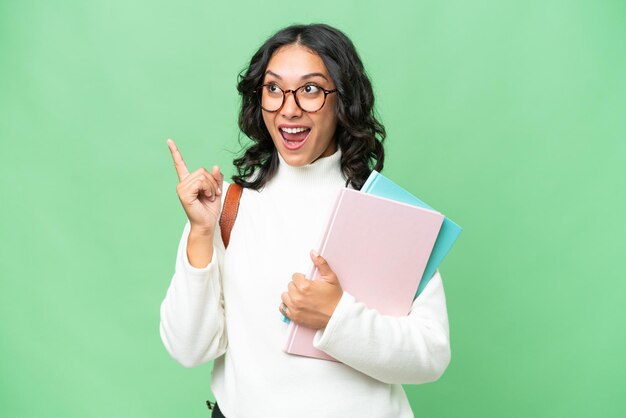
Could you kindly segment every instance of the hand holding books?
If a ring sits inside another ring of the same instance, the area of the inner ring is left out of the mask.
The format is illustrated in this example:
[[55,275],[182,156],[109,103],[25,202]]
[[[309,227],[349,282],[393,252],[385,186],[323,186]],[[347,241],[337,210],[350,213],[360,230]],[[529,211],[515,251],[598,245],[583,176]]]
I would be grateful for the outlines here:
[[279,311],[288,318],[302,325],[312,329],[320,329],[326,327],[329,320],[343,294],[343,290],[335,274],[325,259],[316,252],[311,250],[310,257],[320,274],[314,281],[305,278],[304,274],[298,273],[294,274],[288,286],[288,291],[283,293],[281,297],[282,301]]

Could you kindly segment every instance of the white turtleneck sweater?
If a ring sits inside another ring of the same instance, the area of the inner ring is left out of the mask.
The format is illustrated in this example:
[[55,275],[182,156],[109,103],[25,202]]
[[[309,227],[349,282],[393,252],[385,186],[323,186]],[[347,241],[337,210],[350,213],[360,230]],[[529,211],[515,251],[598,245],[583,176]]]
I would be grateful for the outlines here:
[[294,272],[308,274],[311,266],[309,251],[316,248],[333,202],[345,182],[340,166],[341,151],[334,154],[303,167],[291,167],[281,158],[277,175],[259,192],[244,188],[229,246],[225,252],[219,229],[215,235],[213,260],[206,268],[195,268],[188,263],[186,247],[190,226],[187,221],[179,244],[174,275],[161,308],[160,334],[167,351],[185,367],[192,367],[215,359],[211,388],[222,411],[227,418],[335,418],[401,418],[414,416],[401,384],[418,384],[438,380],[450,361],[448,318],[442,281],[438,271],[413,304],[408,316],[399,318],[382,315],[344,293],[326,328],[317,332],[315,346],[343,363],[339,363],[287,354],[283,350],[288,328],[277,308]]

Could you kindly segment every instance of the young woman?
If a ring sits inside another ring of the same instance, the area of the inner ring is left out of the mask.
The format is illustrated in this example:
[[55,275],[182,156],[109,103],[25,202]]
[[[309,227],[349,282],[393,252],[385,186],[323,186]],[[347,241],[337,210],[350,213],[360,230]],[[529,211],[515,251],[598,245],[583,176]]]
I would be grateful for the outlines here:
[[[374,116],[372,87],[354,46],[343,33],[325,24],[288,26],[267,40],[252,58],[237,87],[243,101],[239,118],[240,129],[254,142],[235,163],[238,173],[232,180],[243,187],[239,209],[227,249],[223,244],[218,221],[228,186],[216,165],[209,171],[203,168],[189,173],[174,141],[168,141],[180,181],[176,190],[188,218],[179,246],[174,275],[161,308],[161,338],[170,355],[189,368],[215,359],[211,387],[219,406],[213,415],[231,418],[282,417],[351,417],[394,418],[414,416],[400,384],[419,384],[439,379],[450,361],[448,318],[442,281],[438,272],[415,301],[408,316],[399,318],[384,316],[360,303],[341,288],[340,282],[325,259],[313,252],[338,189],[343,187],[360,188],[373,168],[382,169],[384,129]],[[297,323],[317,329],[315,345],[342,363],[285,354],[282,348],[288,331],[277,310]],[[323,274],[319,280],[308,281],[303,274],[313,261]]]

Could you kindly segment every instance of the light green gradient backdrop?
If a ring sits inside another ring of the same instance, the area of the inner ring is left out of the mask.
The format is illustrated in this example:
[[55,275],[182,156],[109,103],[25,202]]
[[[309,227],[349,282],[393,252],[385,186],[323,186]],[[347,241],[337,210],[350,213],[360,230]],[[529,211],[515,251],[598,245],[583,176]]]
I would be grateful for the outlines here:
[[626,3],[622,1],[535,1],[309,2],[93,1],[0,1],[0,183],[2,199],[0,225],[0,416],[12,417],[208,417],[203,401],[209,396],[210,365],[188,370],[175,363],[164,350],[158,335],[159,307],[173,271],[175,252],[185,218],[175,193],[176,177],[164,139],[174,137],[192,169],[219,163],[230,176],[233,154],[238,148],[236,76],[265,37],[286,24],[324,21],[343,29],[355,42],[375,86],[378,111],[388,130],[386,173],[461,224],[465,232],[441,269],[447,292],[452,338],[452,363],[438,383],[406,388],[417,417],[617,417],[626,410],[624,276],[626,125]]

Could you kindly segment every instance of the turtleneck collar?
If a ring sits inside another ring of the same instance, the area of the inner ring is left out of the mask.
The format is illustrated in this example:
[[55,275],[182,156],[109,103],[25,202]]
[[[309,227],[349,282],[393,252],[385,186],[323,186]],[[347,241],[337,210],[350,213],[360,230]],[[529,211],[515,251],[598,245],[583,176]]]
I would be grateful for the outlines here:
[[296,167],[288,165],[278,152],[279,166],[274,177],[268,184],[273,186],[280,187],[287,186],[302,189],[333,187],[340,187],[344,186],[346,180],[341,170],[341,150],[338,148],[336,152],[329,156],[320,158],[312,163],[304,166]]

